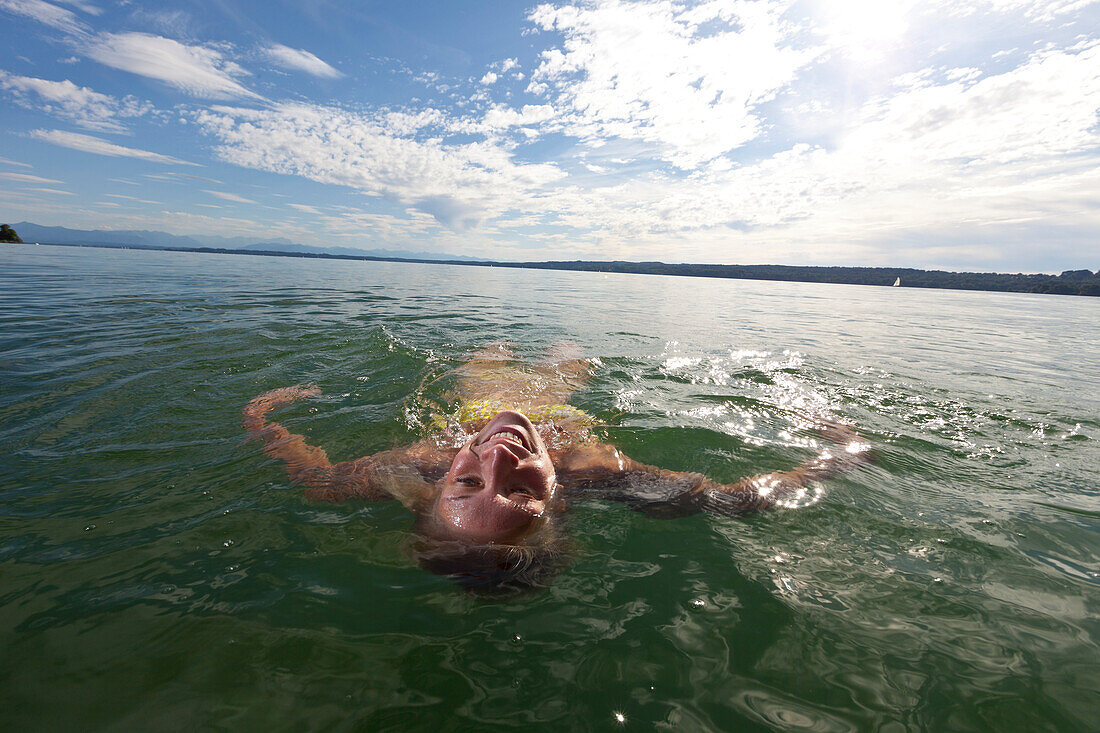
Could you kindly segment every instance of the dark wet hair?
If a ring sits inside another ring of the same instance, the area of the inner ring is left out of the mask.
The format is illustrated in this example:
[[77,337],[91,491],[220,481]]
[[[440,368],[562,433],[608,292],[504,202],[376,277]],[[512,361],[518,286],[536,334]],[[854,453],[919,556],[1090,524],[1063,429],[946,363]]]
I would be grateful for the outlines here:
[[533,529],[521,538],[510,542],[478,544],[449,537],[435,520],[432,511],[420,513],[408,547],[410,554],[420,567],[433,573],[447,576],[465,589],[481,594],[504,594],[524,591],[545,586],[565,567],[569,554],[567,541],[556,512],[551,512]]

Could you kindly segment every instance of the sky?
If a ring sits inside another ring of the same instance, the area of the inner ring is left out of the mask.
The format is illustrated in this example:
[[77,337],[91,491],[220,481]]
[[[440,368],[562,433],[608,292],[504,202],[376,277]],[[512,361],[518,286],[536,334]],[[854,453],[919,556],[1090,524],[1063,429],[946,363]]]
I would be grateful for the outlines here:
[[581,259],[748,264],[899,266],[978,271],[1045,272],[1100,267],[1100,0],[722,0],[592,0],[584,2],[347,2],[332,0],[190,0],[184,3],[125,0],[0,0],[0,219],[84,229],[148,229],[180,234],[285,238],[305,244],[424,251],[519,261]]

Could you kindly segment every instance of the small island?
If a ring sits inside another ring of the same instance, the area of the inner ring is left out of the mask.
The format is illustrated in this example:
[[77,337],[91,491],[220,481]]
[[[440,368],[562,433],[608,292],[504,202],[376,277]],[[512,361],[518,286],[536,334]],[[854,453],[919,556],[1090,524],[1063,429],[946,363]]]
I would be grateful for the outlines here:
[[24,242],[18,235],[15,230],[11,228],[8,224],[0,224],[0,243],[16,243],[20,244]]

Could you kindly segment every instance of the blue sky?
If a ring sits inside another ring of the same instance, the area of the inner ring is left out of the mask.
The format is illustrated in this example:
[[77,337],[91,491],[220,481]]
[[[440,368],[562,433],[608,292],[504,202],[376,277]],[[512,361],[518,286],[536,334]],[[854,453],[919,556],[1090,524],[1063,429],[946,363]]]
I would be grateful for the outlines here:
[[1100,4],[1094,0],[843,0],[698,2],[601,0],[574,3],[450,2],[427,3],[193,0],[185,3],[96,0],[0,0],[0,219],[82,228],[155,229],[176,233],[284,237],[310,244],[431,251],[515,260],[584,258],[690,262],[900,266],[999,271],[1047,271],[1100,266]]

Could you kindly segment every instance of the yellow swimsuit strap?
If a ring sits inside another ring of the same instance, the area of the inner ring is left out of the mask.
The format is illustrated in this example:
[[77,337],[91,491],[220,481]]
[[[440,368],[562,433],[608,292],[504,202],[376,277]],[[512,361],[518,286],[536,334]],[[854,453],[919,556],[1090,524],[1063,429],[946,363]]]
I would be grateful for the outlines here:
[[[587,412],[569,404],[538,405],[521,411],[534,423],[553,422],[569,422],[592,426],[594,419]],[[515,408],[507,403],[491,400],[470,400],[461,402],[451,419],[460,423],[484,422],[488,420],[500,411]],[[446,429],[448,421],[446,415],[432,414],[431,423],[438,428]]]

